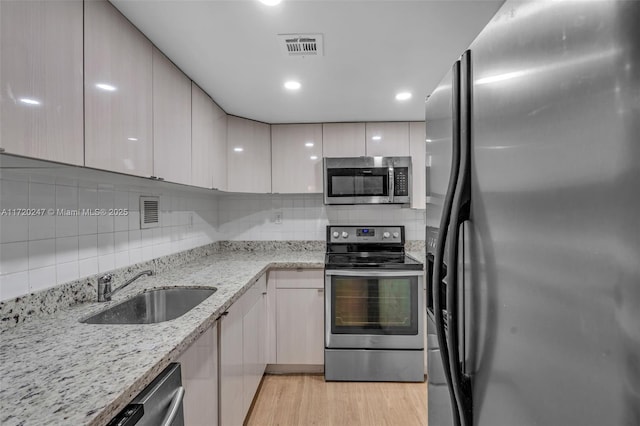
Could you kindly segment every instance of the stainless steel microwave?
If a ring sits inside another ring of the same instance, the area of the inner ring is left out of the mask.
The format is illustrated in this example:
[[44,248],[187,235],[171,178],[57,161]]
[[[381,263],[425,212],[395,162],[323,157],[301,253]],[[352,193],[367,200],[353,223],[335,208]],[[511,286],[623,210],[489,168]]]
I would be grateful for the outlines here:
[[411,202],[412,179],[411,157],[362,157],[328,158],[324,157],[323,161],[324,167],[324,204],[407,204]]

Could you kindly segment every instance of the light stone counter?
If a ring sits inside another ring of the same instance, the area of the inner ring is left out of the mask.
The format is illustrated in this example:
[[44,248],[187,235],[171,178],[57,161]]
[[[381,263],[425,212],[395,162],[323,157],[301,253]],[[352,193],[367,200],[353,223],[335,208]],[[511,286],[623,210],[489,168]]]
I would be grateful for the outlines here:
[[[126,289],[116,294],[112,303],[85,303],[61,309],[56,312],[6,330],[0,336],[0,422],[3,426],[18,425],[104,425],[139,393],[160,372],[173,361],[264,273],[271,268],[324,268],[324,250],[303,251],[281,250],[234,251],[232,246],[225,250],[174,268],[158,268],[155,276],[141,278]],[[78,321],[147,289],[178,286],[218,287],[217,292],[183,316],[163,323],[143,325],[97,325],[83,324]]]

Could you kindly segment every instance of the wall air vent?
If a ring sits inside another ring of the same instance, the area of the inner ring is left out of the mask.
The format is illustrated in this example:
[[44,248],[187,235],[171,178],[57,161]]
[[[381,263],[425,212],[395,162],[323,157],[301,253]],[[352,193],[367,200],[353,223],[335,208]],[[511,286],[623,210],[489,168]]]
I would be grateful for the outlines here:
[[285,55],[290,56],[324,56],[323,49],[323,34],[278,34],[278,39]]
[[143,229],[154,228],[159,226],[159,196],[140,196],[140,228]]

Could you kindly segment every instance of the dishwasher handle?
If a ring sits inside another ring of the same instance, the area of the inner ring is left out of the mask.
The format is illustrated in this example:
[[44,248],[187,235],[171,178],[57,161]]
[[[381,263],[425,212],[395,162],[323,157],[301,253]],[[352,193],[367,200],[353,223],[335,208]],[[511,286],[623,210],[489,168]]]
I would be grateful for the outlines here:
[[176,417],[180,411],[180,408],[183,402],[185,391],[184,387],[180,386],[175,393],[173,397],[169,407],[166,415],[161,424],[163,426],[171,426]]

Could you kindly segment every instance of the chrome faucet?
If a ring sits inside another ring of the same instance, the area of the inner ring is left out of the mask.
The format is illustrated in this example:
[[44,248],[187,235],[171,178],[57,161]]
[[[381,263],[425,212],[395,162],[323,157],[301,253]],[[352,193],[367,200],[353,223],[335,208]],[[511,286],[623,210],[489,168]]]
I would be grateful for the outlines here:
[[122,285],[114,290],[112,290],[112,284],[113,274],[107,274],[103,276],[98,279],[98,302],[106,302],[111,301],[112,296],[118,291],[123,289],[132,283],[137,279],[144,275],[150,276],[155,274],[152,270],[146,270],[137,274]]

